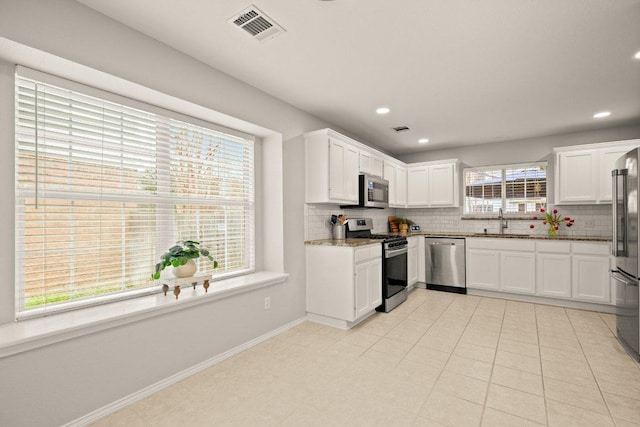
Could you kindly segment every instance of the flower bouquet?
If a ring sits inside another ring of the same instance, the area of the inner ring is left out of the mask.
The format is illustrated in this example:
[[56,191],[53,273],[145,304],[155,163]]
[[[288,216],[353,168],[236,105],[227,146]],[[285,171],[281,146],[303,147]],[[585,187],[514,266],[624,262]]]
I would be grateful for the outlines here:
[[[556,236],[559,229],[560,224],[565,223],[567,227],[571,227],[575,221],[575,220],[569,217],[562,217],[555,208],[552,212],[547,212],[544,208],[541,208],[539,213],[544,214],[544,218],[539,218],[536,216],[533,217],[533,220],[543,219],[543,225],[548,225],[548,236]],[[535,225],[531,223],[530,227],[531,229],[535,228]]]

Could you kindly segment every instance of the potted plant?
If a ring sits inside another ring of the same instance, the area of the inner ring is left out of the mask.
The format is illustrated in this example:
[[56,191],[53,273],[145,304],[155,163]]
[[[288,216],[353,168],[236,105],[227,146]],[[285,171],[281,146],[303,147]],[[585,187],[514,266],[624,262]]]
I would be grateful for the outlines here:
[[172,274],[176,277],[180,278],[193,276],[197,269],[194,259],[204,256],[214,263],[214,268],[218,268],[218,262],[214,260],[207,249],[199,246],[200,242],[191,240],[177,241],[176,245],[167,250],[161,257],[161,261],[155,265],[155,272],[152,277],[156,280],[160,278],[160,274],[167,266],[173,266]]
[[403,232],[407,232],[409,228],[409,226],[413,225],[415,223],[411,220],[406,218],[397,218],[396,221],[398,223],[400,231]]

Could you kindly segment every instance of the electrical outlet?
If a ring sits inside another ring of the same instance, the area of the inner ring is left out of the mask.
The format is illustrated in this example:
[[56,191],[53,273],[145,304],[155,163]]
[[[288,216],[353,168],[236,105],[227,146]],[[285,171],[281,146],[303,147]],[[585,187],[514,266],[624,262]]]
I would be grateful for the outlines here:
[[269,310],[270,308],[270,297],[265,297],[264,302],[264,308],[265,310]]

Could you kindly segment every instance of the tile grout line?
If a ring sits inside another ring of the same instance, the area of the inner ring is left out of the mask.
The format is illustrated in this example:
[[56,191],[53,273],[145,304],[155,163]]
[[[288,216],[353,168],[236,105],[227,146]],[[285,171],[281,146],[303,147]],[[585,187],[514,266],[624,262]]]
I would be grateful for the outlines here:
[[[463,330],[446,360],[436,378],[431,389],[427,395],[424,402],[418,412],[418,416],[424,407],[427,403],[434,390],[435,386],[443,373],[445,368],[452,356],[454,351],[457,346],[473,315],[473,313],[467,321]],[[440,314],[425,333],[426,334],[440,317],[453,303],[457,299],[454,297],[444,310]],[[484,297],[480,297],[480,299],[474,308],[474,314],[477,309],[477,307],[480,303]],[[412,349],[417,345],[417,341],[412,348]],[[400,360],[404,360],[404,356],[403,358]]]
[[481,413],[480,424],[481,425],[484,418],[487,406],[487,402],[489,394],[489,390],[492,383],[493,373],[495,365],[495,362],[504,324],[508,302],[505,300],[504,308],[502,314],[500,329],[498,335],[498,341],[495,346],[493,358],[491,365],[491,370],[487,384],[487,391],[484,400]]
[[[607,409],[610,418],[615,426],[617,423],[615,419],[607,401],[605,398],[600,386],[599,382],[594,372],[586,352],[585,352],[581,341],[576,331],[574,323],[571,318],[567,313],[568,318],[573,332],[577,340],[579,345],[582,352],[585,357],[586,362],[593,377],[601,397]],[[598,316],[602,320],[602,319]]]
[[[545,411],[546,425],[549,426],[549,413],[547,405],[547,401],[545,384],[544,377],[545,379],[541,352],[540,333],[540,329],[538,325],[538,312],[534,305],[534,314],[536,330],[536,335],[538,343],[538,352],[540,367],[542,387],[543,399]],[[567,315],[563,308],[565,315]]]

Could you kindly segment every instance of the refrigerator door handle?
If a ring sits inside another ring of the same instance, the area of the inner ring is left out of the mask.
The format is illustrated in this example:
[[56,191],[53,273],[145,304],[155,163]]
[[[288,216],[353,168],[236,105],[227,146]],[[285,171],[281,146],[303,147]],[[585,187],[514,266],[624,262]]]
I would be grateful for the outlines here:
[[617,275],[623,275],[617,270],[609,270],[609,274],[613,279],[626,285],[638,287],[639,285],[637,281],[631,281],[625,277],[624,276],[620,277]]
[[[614,169],[612,172],[612,216],[613,220],[612,251],[612,255],[615,257],[623,257],[627,256],[627,248],[628,244],[627,239],[627,233],[625,229],[626,225],[627,203],[627,179],[628,169]],[[622,218],[618,221],[619,212],[618,211],[618,201],[620,196],[619,191],[619,181],[620,177],[622,181]],[[621,226],[622,240],[622,248],[619,247],[619,226]]]

